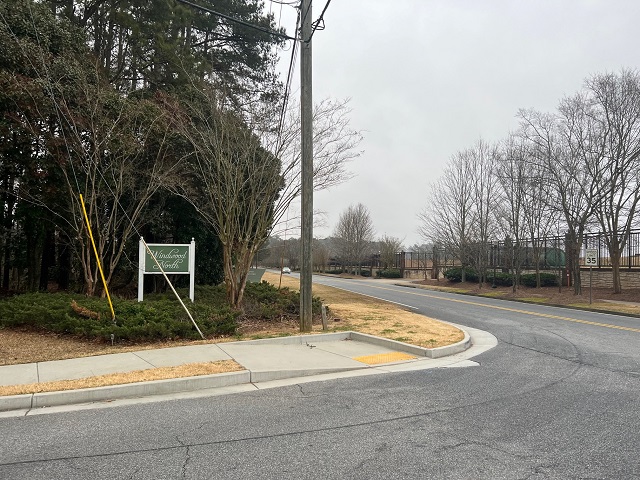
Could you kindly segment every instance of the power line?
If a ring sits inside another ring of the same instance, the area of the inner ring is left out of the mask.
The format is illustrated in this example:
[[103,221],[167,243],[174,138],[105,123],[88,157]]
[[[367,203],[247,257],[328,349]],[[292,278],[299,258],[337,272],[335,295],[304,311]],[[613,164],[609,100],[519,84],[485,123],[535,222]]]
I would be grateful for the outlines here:
[[[280,147],[280,141],[284,119],[289,98],[291,85],[292,81],[292,73],[294,68],[295,60],[297,52],[297,48],[298,42],[294,42],[293,46],[288,70],[282,107],[278,126],[277,137],[277,147],[278,151]],[[300,19],[300,14],[298,14],[296,22],[295,30],[297,31],[299,25]]]
[[326,11],[328,7],[331,2],[331,0],[327,0],[327,1],[319,17],[313,24],[313,29],[311,33],[308,41],[310,41],[312,38],[316,30],[324,30],[324,22],[323,18]]
[[183,4],[188,5],[194,8],[211,14],[225,19],[231,22],[236,23],[255,30],[263,32],[276,37],[288,40],[296,40],[296,38],[262,27],[244,21],[221,13],[196,4],[190,2],[186,0],[177,0],[178,2]]

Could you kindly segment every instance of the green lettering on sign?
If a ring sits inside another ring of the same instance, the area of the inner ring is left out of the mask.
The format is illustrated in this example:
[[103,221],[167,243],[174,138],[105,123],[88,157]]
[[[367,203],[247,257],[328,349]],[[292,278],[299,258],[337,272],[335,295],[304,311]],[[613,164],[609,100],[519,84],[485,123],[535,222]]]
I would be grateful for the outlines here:
[[148,245],[151,251],[156,258],[157,262],[150,255],[148,250],[145,250],[145,267],[144,271],[147,273],[161,273],[159,266],[167,273],[189,273],[189,245],[168,245],[164,246],[158,245]]

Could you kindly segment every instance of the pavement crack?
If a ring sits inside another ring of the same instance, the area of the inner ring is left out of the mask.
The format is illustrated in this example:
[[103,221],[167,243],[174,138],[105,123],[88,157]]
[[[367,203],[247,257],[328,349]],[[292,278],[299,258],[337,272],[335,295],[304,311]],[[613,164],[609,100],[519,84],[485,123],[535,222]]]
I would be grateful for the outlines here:
[[558,467],[558,463],[554,462],[554,463],[539,465],[535,466],[532,472],[517,480],[528,480],[532,478],[538,479],[541,475],[543,479],[544,478],[550,478],[550,473],[552,473],[547,470],[552,470]]
[[138,354],[137,352],[131,352],[133,355],[141,360],[152,367],[153,368],[158,368],[158,367],[147,360],[139,355]]
[[190,448],[187,444],[185,451],[185,459],[182,466],[181,473],[181,477],[183,478],[187,478],[187,468],[190,461]]
[[477,440],[463,439],[458,442],[458,443],[450,445],[444,445],[436,449],[434,453],[438,454],[457,449],[471,447],[479,447],[506,455],[515,458],[522,459],[526,459],[526,457],[513,452],[511,452],[483,442]]
[[131,480],[135,479],[139,477],[140,468],[136,468],[131,474],[128,478]]
[[[178,444],[183,448],[185,448],[185,456],[184,461],[181,468],[181,478],[187,478],[187,468],[190,461],[191,454],[190,450],[190,446],[187,442],[182,441],[178,435],[175,435],[175,439]],[[203,428],[205,424],[201,424],[198,428],[199,429]]]
[[607,368],[602,366],[587,362],[582,358],[581,354],[577,354],[578,359],[572,359],[559,355],[529,347],[508,341],[498,337],[499,342],[503,343],[503,344],[544,355],[578,365],[578,367],[572,374],[563,378],[568,378],[575,373],[581,367],[588,367],[611,373],[615,373],[622,374],[634,379],[638,379],[639,372],[622,370],[613,368]]

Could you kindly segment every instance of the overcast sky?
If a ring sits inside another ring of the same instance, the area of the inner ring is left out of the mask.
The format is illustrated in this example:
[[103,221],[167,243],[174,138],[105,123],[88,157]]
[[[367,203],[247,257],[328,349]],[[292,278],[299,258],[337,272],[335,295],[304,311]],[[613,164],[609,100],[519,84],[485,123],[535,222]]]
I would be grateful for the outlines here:
[[[480,138],[490,142],[500,141],[518,125],[515,115],[522,107],[552,112],[562,97],[577,92],[587,77],[593,74],[640,67],[640,0],[368,0],[332,0],[325,14],[325,30],[316,32],[313,38],[313,76],[314,102],[326,97],[351,98],[351,127],[363,131],[362,155],[348,165],[355,177],[340,186],[314,194],[314,210],[326,211],[326,227],[315,228],[314,237],[323,238],[331,235],[342,212],[350,205],[361,203],[368,208],[378,237],[387,235],[403,239],[406,247],[423,242],[417,231],[417,214],[424,208],[429,184],[437,178],[454,153],[472,146]],[[295,19],[292,8],[284,6],[281,21],[289,34],[293,34]],[[313,1],[313,19],[318,17],[327,0]],[[279,20],[281,6],[274,4],[270,5]],[[296,68],[294,89],[299,87],[299,72]],[[283,65],[288,63],[289,52],[282,52]]]

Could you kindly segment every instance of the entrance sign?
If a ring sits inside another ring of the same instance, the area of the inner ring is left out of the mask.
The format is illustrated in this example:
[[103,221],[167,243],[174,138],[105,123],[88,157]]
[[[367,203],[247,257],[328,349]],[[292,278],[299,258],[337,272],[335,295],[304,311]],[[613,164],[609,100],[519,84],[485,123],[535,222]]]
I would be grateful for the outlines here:
[[[166,273],[180,273],[184,274],[189,273],[189,253],[190,245],[182,245],[148,244],[150,250],[144,249],[144,273],[161,273],[161,268]],[[158,261],[156,262],[153,257]]]
[[247,278],[247,282],[252,283],[260,283],[263,275],[266,269],[262,268],[250,268],[248,272]]
[[144,274],[190,274],[190,285],[189,298],[194,302],[195,270],[195,241],[193,238],[190,244],[146,244],[146,248],[142,236],[139,243],[139,264],[138,287],[138,300],[140,303],[143,299],[144,283]]

